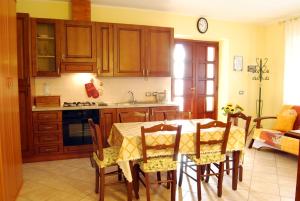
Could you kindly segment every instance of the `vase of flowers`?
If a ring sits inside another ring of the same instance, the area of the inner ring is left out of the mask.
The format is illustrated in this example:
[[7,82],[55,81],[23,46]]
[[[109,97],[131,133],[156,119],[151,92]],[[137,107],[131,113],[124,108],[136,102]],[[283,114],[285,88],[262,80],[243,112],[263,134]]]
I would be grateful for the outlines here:
[[230,104],[230,103],[220,109],[223,111],[223,115],[226,116],[227,116],[228,113],[233,114],[240,112],[242,112],[244,110],[241,106],[237,104],[234,106],[232,105],[234,104]]

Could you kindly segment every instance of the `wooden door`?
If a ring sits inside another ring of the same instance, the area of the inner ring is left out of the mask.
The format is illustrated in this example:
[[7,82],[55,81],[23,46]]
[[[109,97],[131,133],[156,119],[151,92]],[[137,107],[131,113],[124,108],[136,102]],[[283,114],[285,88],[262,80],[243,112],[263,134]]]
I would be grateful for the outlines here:
[[[173,67],[172,82],[172,93],[173,101],[179,103],[180,107],[179,106],[180,111],[193,112],[194,109],[195,87],[194,77],[195,71],[193,60],[193,54],[194,44],[192,41],[182,40],[176,40],[175,44],[174,53]],[[196,114],[194,117],[196,118]]]
[[43,77],[60,76],[60,37],[59,39],[60,34],[59,25],[60,21],[58,20],[31,18],[31,48],[32,48],[31,52],[32,58],[31,56],[32,64],[32,75],[34,76]]
[[64,21],[63,25],[61,38],[62,44],[62,63],[71,62],[69,63],[78,62],[83,62],[81,63],[89,62],[96,63],[96,40],[95,23],[91,22],[68,21]]
[[33,147],[32,122],[32,106],[30,70],[30,50],[29,45],[30,41],[29,26],[29,14],[17,14],[17,42],[18,64],[18,70],[19,102],[20,124],[21,146],[22,153],[23,157],[30,156],[33,152]]
[[22,184],[22,166],[21,155],[20,140],[19,117],[18,101],[18,87],[17,60],[16,15],[16,2],[13,0],[2,0],[0,3],[0,14],[1,12],[0,25],[0,80],[3,81],[0,87],[0,134],[0,180],[0,200],[11,201],[15,201]]
[[193,114],[193,118],[216,118],[217,116],[218,83],[218,43],[187,40],[182,40],[178,39],[175,43],[174,54],[172,82],[172,99],[180,105],[180,111],[191,111]]
[[[117,122],[117,116],[116,109],[112,108],[113,109],[103,109],[99,110],[101,111],[100,125],[103,137],[104,142],[108,143],[107,142],[107,140],[108,138],[113,124]],[[107,143],[106,146],[108,145]]]
[[133,25],[124,25],[118,24],[114,26],[114,76],[136,76],[136,77],[145,75],[145,30],[143,26]]
[[166,77],[171,76],[171,68],[172,54],[174,42],[174,35],[173,30],[172,28],[152,27],[151,28],[147,28],[147,34],[146,55],[147,65],[146,72],[146,76],[160,77]]
[[96,29],[97,49],[97,68],[98,72],[97,72],[99,76],[113,76],[113,24],[103,23],[97,23],[96,25]]
[[218,43],[197,43],[195,51],[196,56],[195,57],[195,76],[196,74],[195,81],[196,81],[195,86],[195,92],[196,94],[194,112],[198,118],[209,118],[216,119],[217,117],[218,86]]

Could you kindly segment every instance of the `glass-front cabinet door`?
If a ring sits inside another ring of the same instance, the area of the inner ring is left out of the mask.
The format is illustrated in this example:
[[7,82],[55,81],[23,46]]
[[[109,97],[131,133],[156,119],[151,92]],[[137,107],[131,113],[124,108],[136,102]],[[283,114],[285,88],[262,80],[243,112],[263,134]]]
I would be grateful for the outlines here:
[[32,19],[31,24],[32,37],[31,41],[32,45],[32,61],[33,71],[32,69],[33,76],[60,76],[60,56],[59,52],[60,48],[59,37],[59,20],[39,19]]

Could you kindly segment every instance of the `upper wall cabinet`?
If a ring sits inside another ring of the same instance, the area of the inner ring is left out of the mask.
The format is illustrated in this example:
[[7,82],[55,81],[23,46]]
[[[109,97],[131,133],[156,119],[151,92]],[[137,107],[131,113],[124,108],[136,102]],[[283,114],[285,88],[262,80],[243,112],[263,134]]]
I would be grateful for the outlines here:
[[166,76],[171,76],[171,69],[172,53],[174,40],[173,33],[173,29],[169,28],[151,27],[147,28],[146,59],[147,59],[146,70],[146,76],[151,76],[156,77],[163,76],[168,77]]
[[64,21],[62,28],[61,42],[62,52],[62,72],[96,72],[96,40],[95,23],[91,22],[69,21]]
[[113,29],[113,25],[112,24],[104,23],[96,23],[96,31],[97,51],[97,74],[100,76],[113,76]]
[[127,25],[115,24],[114,27],[114,76],[134,76],[136,77],[145,75],[145,31],[144,26],[132,25]]
[[60,34],[60,28],[59,24],[62,23],[58,20],[43,19],[31,18],[31,35],[32,37],[31,42],[32,52],[31,50],[32,64],[32,72],[33,76],[60,76],[60,42],[59,38]]

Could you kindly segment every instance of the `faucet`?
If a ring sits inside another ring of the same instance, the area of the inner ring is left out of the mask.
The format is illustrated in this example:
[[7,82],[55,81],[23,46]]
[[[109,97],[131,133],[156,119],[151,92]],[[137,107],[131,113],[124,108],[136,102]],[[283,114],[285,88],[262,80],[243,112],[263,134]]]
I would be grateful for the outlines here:
[[130,97],[130,102],[131,104],[135,104],[136,100],[135,99],[134,94],[131,90],[127,92],[129,93],[127,94],[130,94],[131,98]]

